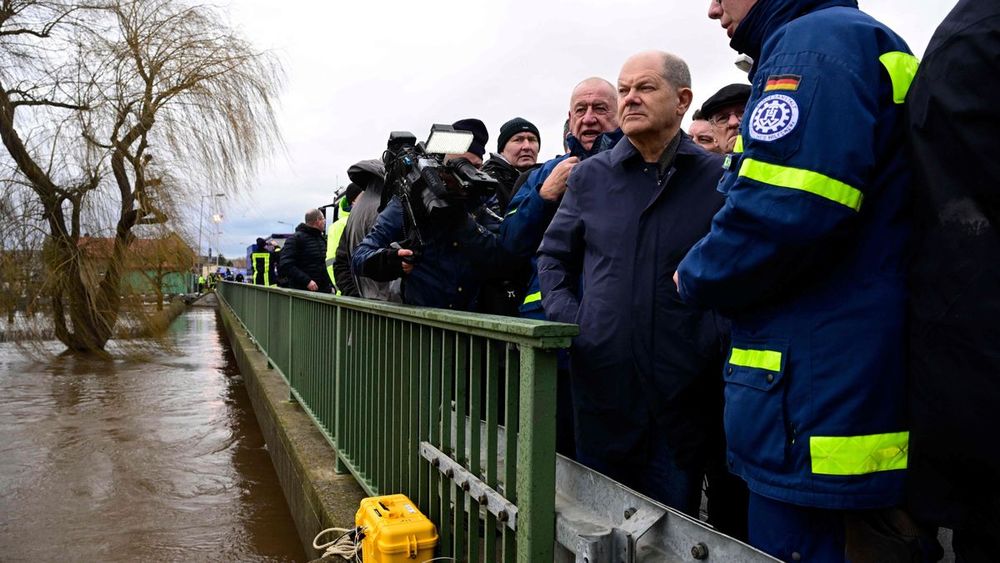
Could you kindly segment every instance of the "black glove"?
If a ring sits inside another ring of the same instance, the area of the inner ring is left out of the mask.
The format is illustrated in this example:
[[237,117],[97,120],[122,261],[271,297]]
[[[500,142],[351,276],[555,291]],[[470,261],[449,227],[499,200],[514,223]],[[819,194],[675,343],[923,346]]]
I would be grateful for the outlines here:
[[403,259],[399,256],[396,249],[383,249],[366,260],[363,265],[361,275],[380,282],[388,282],[402,277],[403,273],[402,265]]

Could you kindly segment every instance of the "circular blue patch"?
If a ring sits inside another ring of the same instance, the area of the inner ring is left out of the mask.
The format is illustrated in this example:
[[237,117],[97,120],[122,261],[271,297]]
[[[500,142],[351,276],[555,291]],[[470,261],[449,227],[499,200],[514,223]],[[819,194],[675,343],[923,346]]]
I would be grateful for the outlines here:
[[784,94],[773,94],[762,99],[756,106],[750,118],[749,131],[751,138],[760,141],[773,141],[781,138],[792,132],[798,123],[799,115],[799,109],[795,100]]

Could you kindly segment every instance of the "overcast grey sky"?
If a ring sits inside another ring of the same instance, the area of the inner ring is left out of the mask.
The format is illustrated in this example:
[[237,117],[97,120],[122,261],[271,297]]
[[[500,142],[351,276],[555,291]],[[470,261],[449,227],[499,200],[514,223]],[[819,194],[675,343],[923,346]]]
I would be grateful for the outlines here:
[[[583,78],[599,75],[614,83],[622,63],[630,55],[649,48],[670,51],[684,58],[691,68],[696,107],[722,85],[747,80],[732,64],[735,57],[723,30],[706,16],[708,0],[539,0],[534,2],[446,0],[418,3],[393,0],[229,0],[230,22],[259,48],[271,50],[282,61],[288,77],[278,110],[286,147],[263,165],[256,184],[240,200],[222,200],[221,241],[206,237],[227,256],[238,258],[255,238],[275,232],[290,232],[309,208],[329,203],[336,186],[347,184],[346,169],[357,160],[380,157],[390,130],[410,130],[422,140],[433,123],[448,123],[467,117],[481,118],[491,131],[487,150],[494,151],[500,124],[517,115],[535,123],[541,131],[541,161],[561,153],[561,132],[572,87]],[[958,0],[860,0],[861,8],[896,30],[920,57],[936,27]],[[206,221],[214,210],[206,208]]]

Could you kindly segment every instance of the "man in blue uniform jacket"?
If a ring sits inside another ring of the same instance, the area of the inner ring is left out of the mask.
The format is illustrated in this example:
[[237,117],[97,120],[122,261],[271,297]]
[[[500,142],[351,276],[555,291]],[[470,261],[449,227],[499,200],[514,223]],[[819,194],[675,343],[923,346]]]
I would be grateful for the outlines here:
[[729,154],[720,190],[728,196],[709,233],[681,262],[675,279],[685,302],[718,310],[732,318],[732,343],[724,370],[726,386],[725,421],[730,469],[747,480],[750,490],[750,543],[784,560],[843,561],[850,550],[854,521],[900,503],[909,447],[904,402],[905,247],[910,224],[904,207],[910,184],[910,167],[905,154],[905,97],[918,65],[902,38],[859,10],[855,0],[713,0],[708,15],[726,27],[733,48],[756,60],[749,76],[753,88],[733,154]]
[[571,348],[571,383],[575,409],[577,460],[663,503],[697,517],[703,472],[713,449],[719,411],[721,350],[715,315],[681,303],[670,278],[681,257],[708,231],[711,219],[723,203],[715,187],[721,174],[722,157],[705,151],[680,130],[681,121],[691,102],[690,74],[684,61],[666,53],[652,52],[635,55],[624,64],[618,82],[618,112],[625,137],[612,148],[578,163],[569,177],[568,188],[539,248],[538,268],[544,312],[550,320],[577,323],[581,329]]

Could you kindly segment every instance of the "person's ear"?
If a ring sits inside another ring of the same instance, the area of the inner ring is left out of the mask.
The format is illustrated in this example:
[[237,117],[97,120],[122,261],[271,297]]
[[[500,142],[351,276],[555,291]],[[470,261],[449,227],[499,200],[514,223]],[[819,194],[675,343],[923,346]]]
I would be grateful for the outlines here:
[[678,97],[678,105],[677,112],[679,116],[683,117],[687,113],[693,99],[693,91],[689,88],[680,88],[677,93]]

